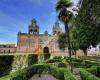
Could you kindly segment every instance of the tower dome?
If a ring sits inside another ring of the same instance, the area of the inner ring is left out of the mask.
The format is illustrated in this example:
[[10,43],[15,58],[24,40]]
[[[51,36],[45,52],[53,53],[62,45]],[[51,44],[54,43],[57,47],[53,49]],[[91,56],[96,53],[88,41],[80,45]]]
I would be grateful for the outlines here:
[[46,31],[45,30],[44,35],[48,35],[48,31]]

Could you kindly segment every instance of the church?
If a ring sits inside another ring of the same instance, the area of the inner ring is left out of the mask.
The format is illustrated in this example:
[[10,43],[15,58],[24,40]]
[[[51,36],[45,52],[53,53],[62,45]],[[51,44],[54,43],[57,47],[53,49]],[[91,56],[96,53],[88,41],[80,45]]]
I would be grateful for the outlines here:
[[62,31],[60,27],[58,22],[55,22],[55,23],[52,29],[52,34],[50,34],[46,31],[45,30],[44,34],[40,34],[39,31],[39,27],[36,20],[34,18],[31,23],[28,27],[28,32],[26,33],[18,32],[17,37],[17,53],[35,53],[33,54],[40,53],[45,53],[43,52],[45,48],[46,47],[47,47],[49,51],[49,53],[53,54],[56,53],[60,53],[63,52],[59,49],[57,41],[58,37],[58,35],[62,33]]
[[[59,34],[63,33],[62,32],[62,29],[60,27],[58,22],[55,22],[55,23],[52,28],[52,33],[50,34],[49,35],[48,31],[46,31],[42,34],[40,34],[39,27],[37,22],[34,18],[31,22],[31,23],[28,27],[28,32],[24,33],[20,32],[17,33],[17,45],[9,43],[4,43],[6,44],[2,43],[0,45],[0,53],[9,53],[24,54],[37,54],[46,53],[43,51],[47,51],[44,49],[49,49],[47,50],[48,52],[49,53],[54,56],[68,56],[68,51],[67,47],[65,51],[60,50],[58,46],[58,42],[57,42]],[[100,55],[100,47],[98,48],[92,48],[88,50],[88,54],[91,55]],[[79,50],[78,52],[77,50],[77,54],[79,55],[83,55],[83,52]]]

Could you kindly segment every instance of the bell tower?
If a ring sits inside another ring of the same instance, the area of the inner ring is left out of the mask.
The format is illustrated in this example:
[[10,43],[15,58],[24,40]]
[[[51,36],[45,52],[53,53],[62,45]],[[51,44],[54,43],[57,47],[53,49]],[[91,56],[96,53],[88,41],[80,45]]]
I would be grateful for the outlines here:
[[31,25],[29,25],[29,28],[28,33],[31,34],[37,34],[38,36],[39,32],[39,25],[38,27],[37,22],[34,18],[31,23]]
[[58,21],[56,22],[55,23],[52,30],[53,35],[57,34],[55,35],[57,35],[61,33],[62,31],[59,25]]

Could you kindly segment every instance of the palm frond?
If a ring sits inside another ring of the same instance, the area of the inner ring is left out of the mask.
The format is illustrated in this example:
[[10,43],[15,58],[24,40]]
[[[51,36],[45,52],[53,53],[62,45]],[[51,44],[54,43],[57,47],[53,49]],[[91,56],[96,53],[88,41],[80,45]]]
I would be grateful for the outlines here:
[[56,11],[58,11],[62,9],[64,7],[68,8],[68,7],[72,6],[72,2],[69,1],[71,0],[59,0],[57,3],[56,7]]
[[69,22],[69,21],[72,17],[73,15],[70,11],[66,10],[64,10],[62,9],[59,13],[58,17],[60,21],[64,22],[65,23]]

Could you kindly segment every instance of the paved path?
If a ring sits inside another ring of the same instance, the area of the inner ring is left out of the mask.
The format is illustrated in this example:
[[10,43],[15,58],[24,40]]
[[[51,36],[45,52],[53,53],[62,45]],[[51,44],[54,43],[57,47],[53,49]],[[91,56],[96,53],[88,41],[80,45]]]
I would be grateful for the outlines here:
[[74,68],[73,71],[73,75],[74,75],[76,80],[81,80],[79,68]]
[[59,80],[55,78],[51,75],[47,74],[42,74],[40,78],[38,74],[37,74],[35,75],[30,79],[28,80]]
[[[81,80],[80,73],[80,72],[79,68],[77,68],[73,67],[73,73],[72,73],[74,76],[76,80]],[[71,68],[69,64],[65,64],[67,65],[67,69],[71,70]]]

